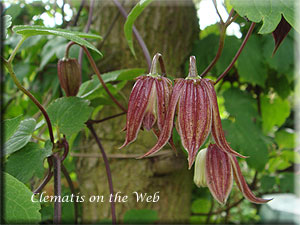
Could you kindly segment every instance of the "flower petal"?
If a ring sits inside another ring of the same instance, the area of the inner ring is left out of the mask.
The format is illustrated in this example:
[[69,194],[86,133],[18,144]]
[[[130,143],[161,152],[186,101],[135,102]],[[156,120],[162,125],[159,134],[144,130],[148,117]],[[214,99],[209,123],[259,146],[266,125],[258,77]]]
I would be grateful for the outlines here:
[[157,100],[157,96],[156,83],[157,79],[155,78],[151,78],[154,80],[150,94],[143,121],[143,127],[147,129],[149,132],[154,125],[156,121],[156,114]]
[[206,157],[206,179],[207,185],[210,191],[216,200],[221,204],[225,204],[228,197],[232,188],[233,181],[231,163],[228,154],[220,149],[216,144],[210,144],[207,150]]
[[169,140],[171,136],[172,132],[174,116],[177,103],[182,91],[182,87],[184,83],[184,79],[176,79],[175,83],[170,100],[168,110],[166,115],[165,122],[163,129],[157,143],[156,144],[152,149],[142,156],[137,158],[142,158],[151,154],[153,154],[161,149]]
[[207,186],[206,177],[206,159],[207,149],[203,149],[198,152],[195,162],[194,173],[194,183],[195,183],[197,187],[205,187]]
[[213,112],[212,119],[212,130],[211,128],[212,135],[216,143],[219,147],[222,150],[242,158],[246,158],[246,156],[244,156],[235,151],[231,148],[226,140],[224,132],[222,128],[221,120],[220,118],[217,100],[216,94],[213,85],[209,79],[202,79],[203,83],[207,90],[207,92],[209,96],[210,102],[212,106],[212,114]]
[[209,134],[211,126],[211,106],[207,94],[200,84],[200,79],[194,80],[186,80],[186,85],[183,89],[182,96],[179,101],[178,120],[178,127],[181,138],[182,144],[189,154],[188,160],[189,162],[189,169],[192,166],[198,151],[201,146],[205,141]]
[[236,182],[238,187],[243,194],[245,198],[251,202],[258,204],[266,203],[267,202],[273,199],[264,199],[256,197],[252,192],[248,186],[243,176],[241,171],[237,160],[236,157],[231,155],[230,158],[233,170],[234,178]]
[[160,78],[155,80],[157,97],[157,124],[160,131],[164,128],[163,127],[164,124],[167,111],[170,97],[172,89],[172,85],[171,81],[167,78],[163,77]]
[[142,123],[143,119],[150,95],[151,90],[153,85],[154,79],[150,77],[141,77],[141,78],[137,80],[134,86],[129,99],[128,110],[127,114],[126,129],[127,133],[126,134],[126,139],[124,143],[119,149],[123,148],[124,147],[135,140]]

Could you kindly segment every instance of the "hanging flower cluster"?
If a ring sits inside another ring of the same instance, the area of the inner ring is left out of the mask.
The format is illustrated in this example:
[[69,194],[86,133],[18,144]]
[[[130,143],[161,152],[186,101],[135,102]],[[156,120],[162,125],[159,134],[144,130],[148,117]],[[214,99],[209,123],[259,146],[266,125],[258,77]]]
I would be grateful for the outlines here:
[[[153,72],[146,76],[138,77],[130,96],[128,108],[126,127],[127,134],[125,142],[121,148],[134,141],[142,124],[145,129],[149,130],[157,123],[159,132],[157,144],[140,158],[153,154],[160,150],[164,145],[172,139],[172,132],[175,120],[175,126],[181,138],[181,142],[188,155],[189,168],[191,168],[197,156],[195,171],[195,183],[199,186],[208,186],[212,194],[216,200],[223,204],[225,203],[232,187],[233,174],[239,188],[247,199],[256,203],[263,203],[268,201],[254,196],[241,173],[236,156],[246,158],[232,149],[226,140],[222,127],[214,85],[213,81],[201,78],[197,73],[195,56],[191,56],[190,60],[189,75],[184,80],[183,78],[175,79],[174,87],[171,92],[171,81],[164,77],[158,75]],[[210,145],[207,150],[198,152],[200,148],[206,140],[210,133],[215,143]]]

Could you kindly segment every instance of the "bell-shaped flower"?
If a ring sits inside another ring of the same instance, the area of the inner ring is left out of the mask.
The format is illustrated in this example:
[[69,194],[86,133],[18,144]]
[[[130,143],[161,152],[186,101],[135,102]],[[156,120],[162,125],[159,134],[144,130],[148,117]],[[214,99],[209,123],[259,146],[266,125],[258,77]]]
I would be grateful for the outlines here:
[[136,78],[136,82],[133,88],[129,98],[127,117],[125,131],[126,129],[126,138],[124,144],[120,148],[124,147],[136,139],[139,131],[142,126],[147,130],[151,130],[156,124],[158,130],[154,130],[154,133],[159,136],[164,124],[167,109],[172,88],[172,82],[167,78],[157,74],[156,69],[157,59],[162,56],[158,53],[153,57],[152,66],[148,75],[144,76],[140,76]]
[[144,157],[159,151],[168,141],[172,135],[173,123],[176,111],[177,111],[177,115],[176,128],[181,138],[181,142],[184,148],[188,153],[189,168],[191,168],[199,149],[203,144],[209,135],[211,133],[217,145],[224,151],[240,157],[244,157],[232,149],[227,142],[223,131],[217,102],[217,99],[213,83],[208,79],[203,79],[197,75],[196,62],[195,58],[193,55],[190,59],[190,68],[188,77],[185,79],[180,78],[175,80],[175,84],[171,95],[165,123],[158,141],[154,147],[142,157]]
[[207,186],[215,199],[221,204],[225,204],[228,197],[231,191],[234,177],[238,187],[243,194],[245,198],[251,202],[259,204],[265,203],[269,201],[265,199],[259,198],[254,195],[248,186],[242,174],[236,157],[231,154],[221,150],[218,145],[214,144],[210,144],[208,148],[200,151],[196,157],[195,166],[194,180],[195,184],[199,187],[203,187]]

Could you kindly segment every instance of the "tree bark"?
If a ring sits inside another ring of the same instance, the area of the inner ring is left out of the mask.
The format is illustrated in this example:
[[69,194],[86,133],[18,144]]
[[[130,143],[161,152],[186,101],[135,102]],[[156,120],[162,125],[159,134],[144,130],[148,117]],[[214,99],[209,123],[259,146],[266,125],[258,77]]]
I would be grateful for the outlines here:
[[[95,125],[97,132],[108,155],[113,178],[114,192],[121,192],[121,196],[128,195],[128,201],[124,203],[116,203],[117,220],[122,223],[125,212],[131,209],[152,209],[158,211],[159,223],[185,223],[189,221],[192,180],[192,172],[187,169],[187,159],[180,147],[177,145],[177,157],[167,144],[156,156],[143,159],[135,159],[137,155],[142,155],[155,145],[157,139],[152,132],[140,131],[137,140],[122,150],[117,149],[124,143],[125,133],[120,131],[125,125],[126,115]],[[156,1],[151,3],[138,18],[135,24],[149,49],[152,58],[157,51],[163,55],[168,76],[185,77],[184,68],[189,56],[193,42],[198,39],[199,31],[199,26],[195,8],[191,0],[184,1]],[[81,194],[86,196],[97,195],[104,195],[104,202],[92,203],[85,201],[83,205],[83,222],[96,222],[111,217],[110,210],[110,205],[108,201],[109,192],[105,168],[101,157],[78,157],[76,168]],[[103,72],[128,68],[148,68],[141,49],[134,38],[134,42],[137,58],[135,60],[129,49],[124,36],[124,25],[125,19],[120,15],[101,49],[104,54],[103,59],[98,64],[100,71]],[[103,37],[109,28],[115,16],[119,13],[117,8],[110,2],[104,1],[98,1],[94,11],[93,29],[97,30]],[[90,137],[83,137],[81,151],[82,155],[100,152],[94,140]],[[159,202],[137,202],[134,192],[152,195],[158,191]],[[99,114],[99,119],[121,112],[116,106],[105,107]],[[132,81],[122,91],[128,99],[133,83]],[[124,3],[127,13],[133,5],[131,0]],[[128,105],[125,100],[122,105]]]

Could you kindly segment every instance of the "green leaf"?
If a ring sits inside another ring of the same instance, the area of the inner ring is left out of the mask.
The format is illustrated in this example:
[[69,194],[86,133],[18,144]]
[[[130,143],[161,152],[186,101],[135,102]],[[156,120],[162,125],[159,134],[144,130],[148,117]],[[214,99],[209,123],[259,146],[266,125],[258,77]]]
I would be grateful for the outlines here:
[[273,98],[266,96],[262,96],[261,99],[261,107],[262,119],[263,131],[266,133],[272,130],[272,128],[276,125],[279,127],[284,123],[286,119],[290,114],[290,105],[288,101],[289,100],[282,100],[280,97],[276,96],[271,97]]
[[227,120],[221,121],[226,134],[226,138],[232,148],[236,151],[250,157],[246,159],[249,166],[258,170],[258,171],[262,171],[268,161],[268,148],[265,142],[264,137],[259,127],[255,124],[248,118],[239,117],[233,122]]
[[192,213],[196,213],[194,214],[201,213],[208,213],[210,211],[211,205],[211,200],[204,198],[200,198],[193,201],[191,208]]
[[101,39],[101,36],[92,34],[83,33],[75,31],[71,31],[66,29],[55,28],[51,28],[40,26],[36,26],[18,25],[20,26],[15,26],[13,27],[13,31],[17,33],[26,37],[28,37],[36,35],[54,35],[63,37],[80,45],[86,46],[87,47],[93,50],[102,56],[102,53],[94,46],[84,39],[85,38],[92,38]]
[[295,147],[295,134],[293,130],[289,129],[284,129],[286,130],[280,130],[275,133],[275,140],[278,145],[279,148],[281,149],[285,148],[292,149]]
[[22,118],[21,114],[20,116],[10,119],[5,120],[1,122],[3,127],[4,127],[4,142],[5,142],[14,134],[20,123]]
[[29,141],[35,128],[36,122],[34,119],[31,118],[29,119],[22,120],[20,124],[13,135],[5,142],[5,154],[10,154],[19,150],[26,145]]
[[[131,69],[126,69],[114,71],[102,74],[101,76],[103,80],[105,83],[113,81],[122,81],[131,80],[138,76],[139,76],[145,73],[145,69],[135,68]],[[85,82],[81,85],[78,93],[77,96],[83,97],[87,97],[93,93],[102,86],[97,76],[93,75],[91,80]]]
[[225,100],[225,105],[226,111],[230,113],[231,116],[249,118],[251,119],[258,118],[258,114],[256,106],[256,102],[250,94],[244,91],[242,91],[237,88],[231,88],[224,91],[223,96]]
[[270,35],[269,37],[265,37],[265,39],[263,47],[263,57],[264,55],[266,61],[271,68],[279,72],[280,73],[284,74],[288,72],[293,69],[294,61],[294,44],[292,39],[288,35],[285,39],[281,44],[276,53],[273,57],[272,53],[274,46],[274,42],[271,37]]
[[154,0],[141,0],[140,2],[136,4],[129,14],[125,23],[124,26],[125,37],[127,41],[131,51],[134,56],[136,57],[133,44],[133,25],[138,16],[142,13],[142,11]]
[[267,72],[266,67],[263,63],[263,58],[262,54],[260,54],[262,47],[258,37],[256,36],[251,36],[248,41],[238,60],[237,67],[238,73],[242,80],[253,84],[257,84],[261,86],[262,87],[264,87],[264,84],[267,77]]
[[276,185],[276,181],[275,177],[266,175],[264,176],[260,179],[261,185],[261,190],[267,192],[271,190],[273,190],[275,183]]
[[296,7],[296,0],[270,0],[266,1],[258,0],[230,0],[233,7],[237,12],[241,16],[246,16],[249,20],[253,22],[258,23],[262,21],[262,26],[259,31],[259,33],[264,34],[270,33],[274,31],[279,23],[281,19],[282,15],[283,15],[287,22],[295,29],[299,32],[299,31],[296,25],[295,13],[294,11]]
[[11,26],[12,22],[12,17],[9,15],[5,15],[4,17],[3,15],[4,27],[4,32],[3,36],[5,40],[7,36],[7,31],[10,26]]
[[47,110],[49,116],[53,126],[58,127],[59,131],[69,137],[73,134],[79,132],[85,126],[84,123],[88,120],[91,113],[92,109],[89,105],[89,101],[76,97],[63,97],[56,100],[50,104]]
[[35,224],[39,223],[41,220],[41,215],[39,211],[41,207],[40,208],[40,203],[35,200],[35,202],[30,201],[33,194],[25,185],[12,176],[6,173],[3,173],[4,183],[4,193],[3,197],[4,207],[4,218],[5,223],[12,224],[18,224],[22,223]]
[[294,174],[290,172],[285,172],[287,173],[282,173],[283,178],[280,178],[280,191],[284,193],[293,193],[294,191],[294,178],[296,181]]
[[43,176],[44,168],[43,163],[45,158],[52,154],[52,143],[48,140],[45,145],[45,148],[41,148],[38,144],[33,142],[29,142],[28,144],[18,151],[10,155],[6,163],[5,168],[6,172],[7,172],[19,180],[24,183],[28,182],[35,174],[39,177]]
[[156,222],[159,219],[157,211],[148,209],[132,209],[125,212],[125,213],[123,222],[126,224],[152,224]]

